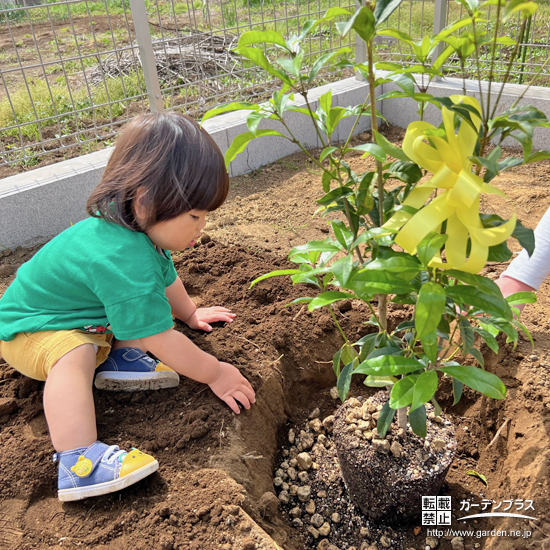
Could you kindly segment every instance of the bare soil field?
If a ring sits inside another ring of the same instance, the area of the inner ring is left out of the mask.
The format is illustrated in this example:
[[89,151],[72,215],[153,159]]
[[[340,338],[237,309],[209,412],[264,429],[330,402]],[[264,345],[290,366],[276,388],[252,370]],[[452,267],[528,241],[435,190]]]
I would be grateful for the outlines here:
[[[211,334],[197,333],[178,323],[178,328],[204,350],[238,366],[256,389],[257,404],[236,416],[204,386],[183,378],[178,389],[122,394],[94,390],[100,440],[127,448],[134,446],[154,454],[161,464],[158,473],[121,492],[76,503],[60,503],[56,497],[57,467],[50,461],[53,452],[42,407],[43,384],[23,377],[0,360],[0,545],[2,549],[60,548],[242,550],[283,548],[287,550],[348,550],[351,543],[304,535],[289,518],[289,506],[275,500],[274,473],[288,449],[289,428],[299,433],[316,407],[321,421],[339,406],[329,393],[335,382],[331,361],[341,339],[327,313],[285,305],[300,295],[311,294],[312,289],[292,285],[286,277],[266,280],[249,290],[249,283],[261,274],[287,266],[286,254],[290,247],[329,235],[327,220],[314,214],[321,192],[320,175],[300,153],[255,172],[233,179],[230,197],[224,206],[210,215],[201,245],[173,256],[177,269],[196,305],[224,305],[238,314],[233,324],[219,324]],[[536,342],[534,352],[529,342],[521,339],[516,349],[504,344],[497,356],[483,346],[487,369],[501,377],[509,390],[505,401],[495,401],[467,391],[458,406],[453,407],[450,387],[444,385],[437,397],[454,426],[459,447],[441,494],[453,497],[453,529],[467,528],[456,519],[462,501],[532,500],[534,521],[511,518],[480,519],[466,527],[489,532],[493,529],[531,531],[529,538],[485,535],[463,538],[462,549],[518,550],[550,547],[550,285],[545,281],[538,294],[538,303],[527,306],[522,317]],[[549,205],[550,162],[512,169],[495,182],[508,196],[483,205],[486,211],[508,216],[513,202],[520,221],[533,229]],[[395,527],[365,524],[353,507],[348,506],[357,549],[425,550],[427,531],[417,523]],[[348,334],[364,335],[372,328],[363,323],[368,317],[362,305],[353,301],[337,313]],[[0,293],[12,282],[16,268],[34,252],[19,249],[0,258]],[[438,539],[438,548],[448,550],[460,548],[447,533]],[[351,395],[365,397],[376,392],[355,381]],[[332,485],[340,483],[339,493],[328,493],[325,498],[347,499],[336,470]],[[496,279],[507,265],[490,263],[485,272]],[[390,322],[394,327],[403,317],[402,305],[390,310]],[[387,135],[396,143],[402,138],[402,131],[392,128]],[[484,475],[489,485],[466,473],[472,469]],[[325,506],[330,519],[330,510],[343,509],[335,500]],[[503,423],[507,424],[495,442],[488,446]],[[312,486],[319,488],[320,481],[310,472]],[[370,160],[355,158],[355,169]]]

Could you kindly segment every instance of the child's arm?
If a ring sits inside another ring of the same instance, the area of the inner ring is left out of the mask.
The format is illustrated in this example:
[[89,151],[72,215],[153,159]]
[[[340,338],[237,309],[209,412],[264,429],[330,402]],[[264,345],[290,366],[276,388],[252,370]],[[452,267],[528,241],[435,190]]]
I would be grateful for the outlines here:
[[178,276],[173,284],[166,288],[165,292],[168,299],[174,316],[184,322],[192,329],[201,329],[209,332],[213,329],[208,323],[220,321],[231,322],[236,315],[225,308],[220,306],[216,306],[208,308],[197,308],[190,299],[180,278]]
[[255,402],[255,394],[249,382],[242,375],[238,369],[228,363],[220,362],[216,358],[200,349],[181,333],[172,329],[161,333],[140,339],[147,349],[165,364],[180,374],[197,381],[208,384],[214,393],[227,404],[236,414],[240,412],[237,400],[247,409],[251,408],[250,404]]

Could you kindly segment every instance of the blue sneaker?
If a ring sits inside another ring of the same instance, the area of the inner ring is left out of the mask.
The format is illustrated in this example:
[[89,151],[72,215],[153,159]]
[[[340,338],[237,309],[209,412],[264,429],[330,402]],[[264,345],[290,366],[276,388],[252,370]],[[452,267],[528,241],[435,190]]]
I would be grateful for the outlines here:
[[179,375],[161,362],[157,362],[139,348],[125,347],[112,350],[106,361],[97,368],[95,379],[96,388],[105,390],[131,392],[146,390],[155,390],[176,387],[179,383]]
[[158,461],[151,456],[133,448],[129,453],[115,445],[109,446],[97,440],[96,442],[89,446],[54,454],[53,458],[54,462],[59,462],[58,487],[58,498],[62,501],[74,501],[110,493],[123,489],[150,475],[158,469],[159,465]]

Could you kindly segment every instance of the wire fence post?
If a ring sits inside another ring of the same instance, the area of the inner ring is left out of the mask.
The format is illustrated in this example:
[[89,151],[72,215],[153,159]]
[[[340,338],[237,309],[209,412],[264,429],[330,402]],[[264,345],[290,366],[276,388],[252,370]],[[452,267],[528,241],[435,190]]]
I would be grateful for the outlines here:
[[[433,33],[436,34],[440,33],[445,27],[447,22],[447,0],[435,0],[434,13],[434,20]],[[439,42],[436,47],[434,51],[432,59],[435,61],[443,51],[445,47],[445,43]],[[441,81],[441,76],[435,76],[433,81]]]
[[138,43],[142,68],[145,82],[149,98],[151,112],[163,112],[164,110],[162,97],[150,31],[145,4],[145,0],[130,0],[130,6],[136,37]]
[[[366,63],[367,59],[366,44],[364,40],[359,37],[359,35],[355,32],[355,60],[356,64]],[[356,10],[360,9],[362,5],[360,0],[355,0],[355,8]],[[355,75],[357,80],[364,80],[364,78],[360,72],[356,71]]]

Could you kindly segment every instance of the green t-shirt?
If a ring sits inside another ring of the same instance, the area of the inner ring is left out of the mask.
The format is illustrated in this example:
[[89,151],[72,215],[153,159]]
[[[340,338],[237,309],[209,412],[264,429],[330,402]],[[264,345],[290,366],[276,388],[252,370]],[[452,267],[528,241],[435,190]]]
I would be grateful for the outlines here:
[[168,250],[161,254],[146,235],[98,218],[88,218],[67,229],[48,243],[28,262],[21,266],[14,281],[0,300],[0,340],[11,341],[17,333],[77,329],[94,333],[111,332],[120,340],[135,339],[150,336],[170,329],[173,325],[170,306],[164,290],[176,280],[177,275]]

